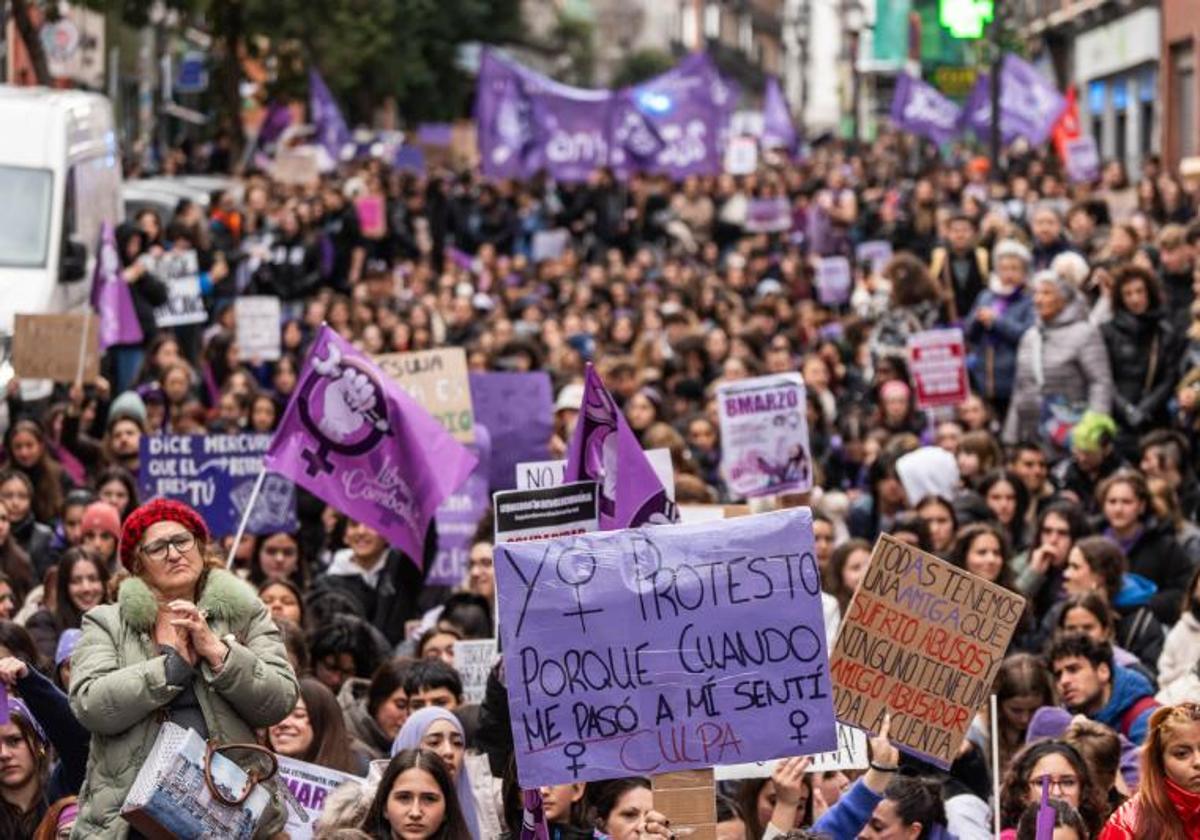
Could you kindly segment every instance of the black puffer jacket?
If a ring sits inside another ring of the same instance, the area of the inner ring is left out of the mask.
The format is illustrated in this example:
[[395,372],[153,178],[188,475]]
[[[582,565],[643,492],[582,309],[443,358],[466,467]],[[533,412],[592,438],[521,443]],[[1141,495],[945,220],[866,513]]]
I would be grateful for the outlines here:
[[1147,522],[1141,535],[1127,553],[1129,571],[1147,578],[1157,585],[1158,590],[1150,599],[1147,605],[1164,626],[1172,626],[1179,618],[1179,607],[1193,570],[1192,564],[1177,539],[1170,524],[1152,519]]
[[1177,366],[1182,354],[1182,347],[1177,333],[1160,311],[1154,310],[1138,316],[1124,309],[1118,309],[1111,320],[1101,328],[1112,370],[1114,385],[1113,414],[1123,429],[1137,433],[1166,425],[1169,421],[1167,406],[1177,379]]

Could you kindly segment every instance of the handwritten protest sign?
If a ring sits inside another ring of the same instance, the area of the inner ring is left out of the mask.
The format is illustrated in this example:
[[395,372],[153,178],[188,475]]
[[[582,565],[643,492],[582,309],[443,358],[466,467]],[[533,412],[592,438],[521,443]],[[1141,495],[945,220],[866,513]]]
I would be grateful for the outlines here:
[[279,298],[272,296],[240,296],[235,299],[235,321],[239,359],[246,361],[277,361],[281,354],[281,304]]
[[168,251],[156,257],[144,257],[151,272],[166,285],[168,294],[167,302],[154,310],[156,325],[161,328],[206,322],[208,317],[200,285],[200,272],[197,253],[193,251]]
[[522,462],[548,460],[548,445],[553,429],[553,400],[551,383],[547,372],[473,372],[469,374],[470,389],[476,423],[486,426],[492,435],[493,449],[490,472],[490,486],[493,491],[512,489],[515,485],[515,465]]
[[17,376],[27,379],[44,379],[65,383],[73,383],[82,375],[82,382],[93,382],[99,375],[100,356],[98,331],[99,321],[95,315],[82,313],[62,314],[19,314],[15,315],[12,351],[12,365]]
[[483,702],[488,676],[499,657],[496,639],[480,639],[478,640],[459,640],[454,643],[454,667],[462,679],[464,703],[477,704]]
[[859,243],[855,249],[855,261],[861,266],[865,265],[872,274],[879,274],[893,255],[893,248],[891,242],[884,240],[872,240]]
[[815,266],[815,282],[818,300],[822,304],[827,306],[842,305],[849,301],[852,288],[852,277],[849,262],[844,256],[817,258]]
[[475,420],[468,377],[465,351],[460,346],[432,350],[378,355],[373,360],[416,401],[423,407],[452,435],[461,442],[468,443],[473,442]]
[[286,828],[289,840],[309,840],[313,836],[316,820],[322,813],[329,795],[340,785],[349,782],[363,782],[363,779],[335,770],[283,756],[276,755],[280,776],[307,816],[307,822],[289,807]]
[[812,464],[810,455],[806,413],[806,394],[802,377],[797,373],[785,373],[734,381],[717,388],[717,397],[722,445],[722,470],[732,494],[746,498],[810,489]]
[[667,772],[826,751],[836,746],[818,568],[813,551],[811,510],[795,508],[736,520],[601,532],[543,542],[499,544],[496,548],[498,603],[517,765],[523,787]]
[[[271,435],[246,433],[230,435],[148,435],[142,437],[140,447],[139,487],[142,499],[162,496],[185,502],[195,508],[205,519],[211,531],[218,536],[235,534],[256,480],[263,467],[263,458],[271,439]],[[281,476],[268,472],[247,524],[247,532],[255,534],[267,534],[282,531],[294,532],[297,528],[294,485]]]
[[590,481],[582,481],[543,489],[504,491],[494,494],[495,514],[495,541],[526,541],[586,533],[597,530],[599,526],[599,505],[597,483]]
[[918,408],[922,409],[943,406],[955,406],[966,400],[969,394],[969,387],[965,362],[965,351],[962,331],[957,328],[922,331],[913,335],[908,340],[909,363]]
[[[837,749],[813,755],[808,772],[812,773],[866,769],[869,765],[866,734],[861,730],[837,723]],[[721,781],[768,777],[772,775],[779,761],[773,760],[731,765],[722,765],[714,768],[716,780]]]
[[[523,463],[516,465],[516,489],[535,489],[560,485],[565,482],[566,460]],[[671,501],[675,500],[674,471],[669,448],[656,448],[645,451],[647,459]]]
[[830,662],[838,721],[872,732],[879,732],[886,711],[892,714],[890,738],[898,747],[946,769],[951,764],[978,707],[990,694],[993,681],[1026,604],[1023,597],[884,534],[877,541],[861,583],[853,596],[835,642]]

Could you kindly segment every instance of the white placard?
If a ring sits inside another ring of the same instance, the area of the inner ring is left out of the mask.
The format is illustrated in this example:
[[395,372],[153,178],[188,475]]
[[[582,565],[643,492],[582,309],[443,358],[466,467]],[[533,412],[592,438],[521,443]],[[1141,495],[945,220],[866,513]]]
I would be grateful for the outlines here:
[[[837,723],[837,732],[839,750],[814,754],[808,772],[813,773],[840,770],[859,770],[868,768],[867,738],[863,730]],[[714,768],[714,776],[717,781],[770,777],[779,761],[775,760],[731,765],[719,765]]]
[[286,830],[291,840],[308,840],[312,837],[316,821],[323,811],[328,797],[336,787],[347,782],[364,783],[364,779],[335,770],[283,756],[277,755],[280,777],[304,810],[309,819],[307,823],[289,807]]
[[278,361],[281,355],[281,304],[279,298],[272,296],[243,296],[235,299],[235,320],[239,359],[243,361]]
[[[516,490],[541,489],[558,486],[565,483],[566,460],[550,460],[548,461],[526,462],[516,464]],[[668,448],[658,448],[644,451],[652,468],[662,484],[669,500],[675,501],[675,489],[673,469],[670,452]]]
[[454,667],[462,678],[463,694],[463,702],[469,704],[478,704],[483,702],[488,676],[499,657],[497,639],[481,639],[479,640],[462,640],[454,642]]

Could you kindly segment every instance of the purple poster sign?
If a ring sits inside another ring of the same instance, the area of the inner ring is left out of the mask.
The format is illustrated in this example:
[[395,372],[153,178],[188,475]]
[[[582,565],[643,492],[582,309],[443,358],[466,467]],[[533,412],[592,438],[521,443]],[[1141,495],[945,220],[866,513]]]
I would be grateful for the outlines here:
[[443,501],[435,513],[438,538],[438,546],[435,561],[427,576],[427,582],[432,585],[459,586],[464,580],[473,537],[482,518],[488,514],[490,505],[489,478],[491,451],[490,434],[485,426],[475,425],[475,442],[465,446],[480,459],[475,468],[460,487]]
[[525,788],[708,767],[828,751],[837,746],[819,572],[813,551],[812,515],[806,507],[765,514],[721,521],[581,535],[541,542],[500,544],[495,548],[498,604],[519,783]]
[[788,492],[802,492],[811,489],[812,469],[806,414],[806,392],[801,374],[793,372],[740,380],[718,386],[717,396],[722,445],[722,470],[732,495],[749,498]]
[[1071,182],[1093,182],[1099,178],[1101,161],[1095,138],[1089,134],[1085,134],[1066,142],[1066,171]]
[[929,84],[906,73],[902,73],[898,78],[891,109],[891,119],[898,128],[928,139],[940,145],[949,142],[959,131],[962,109]]
[[293,395],[263,461],[268,469],[286,476],[348,516],[375,529],[420,566],[427,527],[440,503],[464,482],[478,460],[446,432],[444,428],[369,359],[325,325],[315,339]]
[[580,413],[568,449],[564,481],[569,482],[592,480],[600,484],[600,529],[607,530],[639,526],[645,524],[666,524],[677,520],[677,511],[621,411],[605,388],[594,368],[589,364],[586,371],[585,390]]
[[486,426],[491,436],[492,453],[489,471],[491,491],[513,489],[516,485],[516,464],[528,461],[543,461],[549,459],[548,445],[553,431],[553,400],[551,380],[546,372],[470,372],[469,379],[476,424]]

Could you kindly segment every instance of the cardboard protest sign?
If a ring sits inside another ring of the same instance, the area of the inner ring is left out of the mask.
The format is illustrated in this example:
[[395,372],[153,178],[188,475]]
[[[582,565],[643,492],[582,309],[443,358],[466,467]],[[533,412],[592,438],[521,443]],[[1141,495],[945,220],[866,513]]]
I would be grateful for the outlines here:
[[544,489],[504,491],[494,494],[495,516],[495,542],[540,540],[555,537],[580,534],[597,530],[599,526],[599,509],[598,488],[596,482],[581,481]]
[[[866,733],[853,727],[837,723],[837,749],[813,755],[808,772],[813,773],[840,770],[866,770],[869,765]],[[721,765],[714,768],[716,780],[721,781],[771,777],[779,760],[773,760],[731,765]]]
[[470,391],[476,423],[486,426],[491,433],[493,445],[490,473],[490,486],[493,491],[512,489],[515,485],[515,465],[520,462],[549,460],[548,444],[553,430],[553,397],[549,375],[543,371],[531,372],[473,372],[469,374]]
[[734,381],[717,388],[717,396],[722,446],[722,470],[732,494],[747,498],[810,489],[812,468],[806,416],[806,392],[800,373],[785,373]]
[[198,255],[194,250],[165,252],[157,257],[144,257],[152,274],[166,285],[169,297],[165,304],[155,309],[155,322],[161,328],[191,324],[201,324],[207,321],[207,312],[201,291]]
[[271,167],[272,180],[285,185],[306,185],[318,182],[320,178],[320,162],[313,148],[290,148],[279,151]]
[[309,840],[313,835],[316,821],[322,814],[328,797],[338,786],[347,782],[362,782],[366,780],[342,772],[277,754],[279,775],[299,804],[307,817],[307,822],[289,806],[286,827],[286,831],[290,840]]
[[908,340],[909,368],[913,381],[918,409],[922,409],[943,406],[955,406],[966,400],[969,394],[969,385],[965,362],[965,348],[962,331],[958,328],[922,331],[913,335]]
[[855,261],[861,266],[866,264],[871,274],[879,274],[893,255],[893,248],[891,242],[884,240],[872,240],[859,243],[855,249]]
[[240,296],[235,299],[235,322],[239,359],[243,361],[278,361],[281,354],[282,333],[281,304],[277,296]]
[[979,705],[988,698],[996,674],[1025,607],[1025,598],[883,533],[875,545],[867,568],[843,619],[830,661],[838,721],[872,732],[879,732],[885,712],[891,712],[890,738],[901,749],[945,769],[950,766]]
[[99,341],[99,321],[96,316],[88,313],[54,314],[19,314],[15,315],[11,362],[16,375],[24,379],[44,379],[65,383],[73,383],[82,375],[82,382],[93,382],[99,375],[100,356]]
[[462,679],[464,703],[477,704],[483,702],[488,676],[499,657],[497,641],[493,639],[479,639],[477,640],[459,640],[454,643],[454,667]]
[[690,840],[716,840],[716,795],[714,775],[712,769],[705,769],[665,773],[653,776],[651,780],[654,808],[668,819],[674,832],[686,833]]
[[811,510],[798,508],[727,521],[601,532],[543,542],[499,544],[495,552],[499,612],[517,764],[522,787],[661,773],[831,750],[836,744],[818,569],[813,551]]
[[[263,458],[271,439],[271,435],[244,433],[231,435],[148,435],[142,437],[140,447],[139,490],[143,499],[161,496],[188,503],[202,515],[215,536],[235,534],[257,478],[263,468]],[[294,485],[282,476],[268,472],[247,524],[247,533],[267,534],[283,531],[294,532],[297,528]]]
[[485,427],[478,427],[476,431],[476,441],[466,446],[478,456],[479,461],[462,485],[444,499],[434,513],[437,526],[438,546],[433,565],[428,574],[427,582],[432,585],[457,586],[464,580],[473,539],[481,520],[489,511],[491,499],[488,487],[488,468],[491,456],[490,437]]
[[829,306],[842,305],[850,300],[852,288],[852,277],[849,262],[844,256],[817,258],[815,266],[815,282],[818,301],[823,305]]
[[462,443],[473,442],[475,420],[467,371],[466,353],[460,346],[432,350],[378,355],[372,358],[386,374],[396,382],[452,435]]

